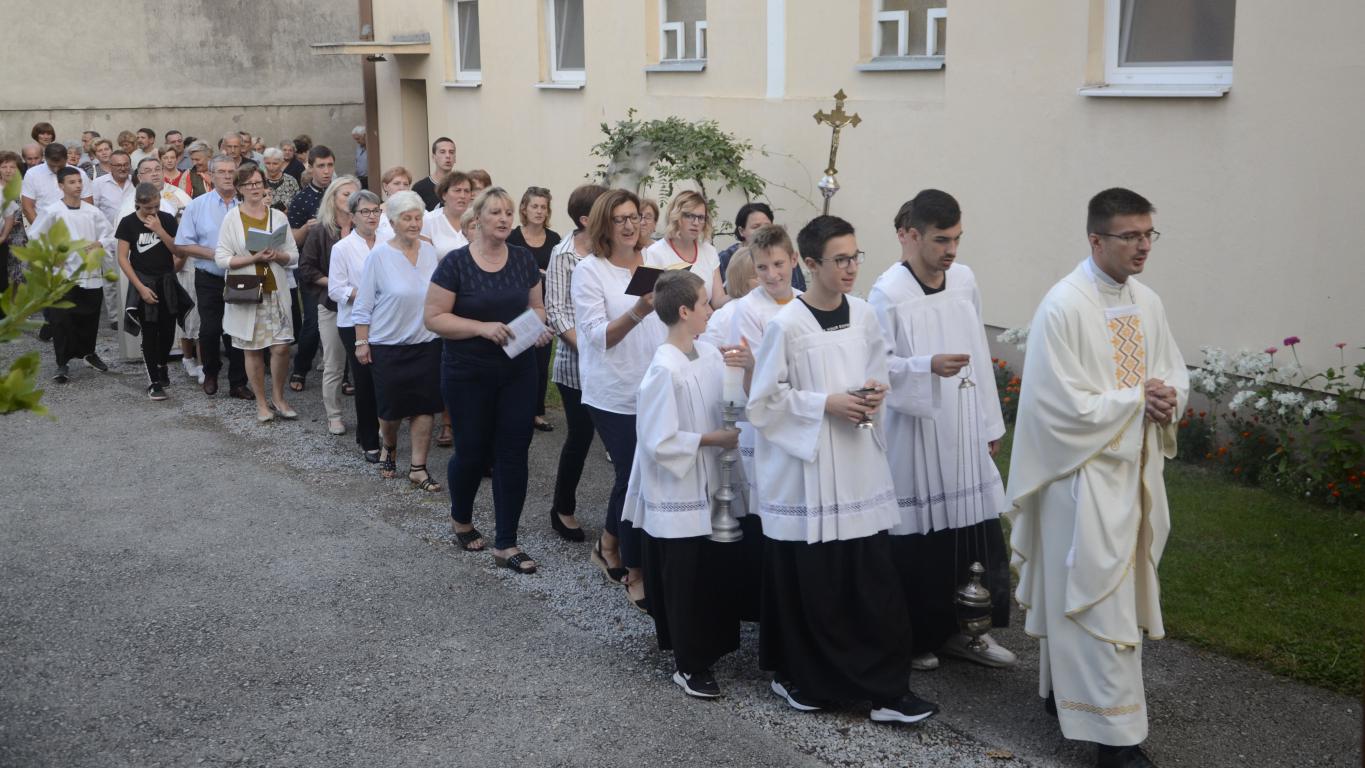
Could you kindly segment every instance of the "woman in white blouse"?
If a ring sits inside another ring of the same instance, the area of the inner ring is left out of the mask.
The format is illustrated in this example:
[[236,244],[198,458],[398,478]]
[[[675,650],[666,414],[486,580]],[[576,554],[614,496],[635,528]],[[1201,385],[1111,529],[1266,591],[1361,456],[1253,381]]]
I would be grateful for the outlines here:
[[350,316],[355,326],[355,355],[360,366],[371,366],[384,453],[380,460],[381,477],[390,478],[396,475],[397,435],[401,420],[410,419],[411,459],[407,477],[416,488],[433,493],[443,490],[428,473],[426,463],[434,414],[442,410],[440,387],[440,343],[436,335],[425,327],[423,317],[424,305],[431,277],[439,261],[435,248],[420,238],[425,207],[419,195],[410,191],[397,193],[388,203],[387,214],[396,234],[391,241],[378,243],[367,257]]
[[473,197],[473,184],[469,176],[459,171],[451,171],[436,189],[442,203],[441,207],[426,213],[421,234],[433,244],[439,256],[443,257],[450,252],[468,244],[468,240],[462,231],[461,218],[465,213]]
[[[284,399],[290,359],[289,344],[294,338],[291,316],[287,269],[297,266],[298,252],[284,213],[267,207],[263,174],[255,164],[245,164],[237,173],[234,183],[242,202],[224,216],[215,253],[215,263],[231,275],[253,275],[262,278],[261,303],[226,303],[223,318],[223,332],[231,337],[234,347],[243,350],[248,378],[256,399],[258,423],[273,421],[274,412],[287,419],[296,419],[298,415]],[[252,229],[273,232],[282,225],[286,228],[283,247],[252,252],[247,247],[247,230]],[[272,401],[267,402],[264,385],[264,350],[270,348]]]
[[593,560],[611,579],[626,583],[631,601],[643,608],[644,588],[641,567],[639,533],[620,519],[635,449],[636,392],[657,348],[666,340],[667,329],[653,311],[652,292],[638,298],[624,293],[636,269],[646,263],[639,249],[639,200],[633,193],[620,189],[608,191],[596,200],[588,217],[588,241],[594,254],[580,262],[572,274],[571,289],[578,334],[579,367],[583,402],[614,464],[615,478],[609,501],[604,533],[593,548]]
[[697,192],[689,190],[677,195],[668,207],[666,236],[645,249],[644,254],[647,264],[656,267],[668,267],[681,261],[690,265],[690,271],[702,278],[713,309],[718,309],[728,300],[719,271],[719,255],[711,241],[712,229],[706,200]]
[[367,461],[378,464],[380,457],[379,431],[374,389],[370,366],[360,364],[356,356],[356,337],[352,311],[366,259],[378,240],[377,226],[382,218],[380,199],[371,191],[361,190],[352,194],[346,204],[351,216],[352,231],[333,246],[328,269],[327,294],[337,305],[336,319],[337,333],[348,357],[354,391],[353,400],[356,414],[357,440]]

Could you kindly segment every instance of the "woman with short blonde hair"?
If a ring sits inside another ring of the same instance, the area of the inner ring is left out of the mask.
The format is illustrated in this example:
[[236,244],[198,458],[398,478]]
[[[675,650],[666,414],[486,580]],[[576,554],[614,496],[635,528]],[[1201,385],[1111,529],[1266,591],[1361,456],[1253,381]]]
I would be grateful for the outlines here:
[[700,193],[688,190],[678,194],[668,206],[666,236],[644,250],[646,263],[655,267],[669,267],[681,261],[689,265],[689,270],[702,278],[713,308],[719,309],[731,298],[725,293],[719,270],[719,255],[711,241],[712,227],[707,201]]

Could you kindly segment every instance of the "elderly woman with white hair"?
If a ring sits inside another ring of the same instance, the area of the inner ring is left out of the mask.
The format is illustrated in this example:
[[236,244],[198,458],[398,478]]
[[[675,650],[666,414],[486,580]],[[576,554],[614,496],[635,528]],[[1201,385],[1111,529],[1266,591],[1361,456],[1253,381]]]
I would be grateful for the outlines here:
[[384,219],[380,198],[369,190],[360,190],[349,196],[347,208],[350,215],[351,232],[333,246],[328,267],[327,295],[336,305],[336,322],[338,337],[346,354],[353,384],[353,402],[356,418],[356,440],[367,462],[378,463],[381,459],[377,409],[370,365],[361,365],[356,357],[356,336],[352,310],[368,255],[377,243],[392,239],[392,227],[388,239],[378,235],[378,223]]
[[186,172],[190,177],[190,188],[189,193],[192,198],[196,198],[214,189],[212,177],[208,164],[214,155],[213,149],[205,142],[196,140],[186,148],[186,154],[191,162],[191,166]]
[[[337,331],[337,306],[328,293],[330,264],[333,247],[351,232],[352,219],[348,204],[350,196],[361,189],[355,176],[342,176],[334,179],[325,191],[319,205],[317,216],[319,225],[310,229],[301,248],[297,276],[299,283],[311,287],[312,291],[300,291],[301,297],[317,299],[318,327],[324,360],[322,395],[330,433],[334,435],[344,434],[341,405],[343,375],[346,367],[346,354]],[[283,164],[281,159],[281,177],[293,180],[282,172]],[[266,151],[279,153],[278,149],[270,148]]]
[[370,366],[384,449],[380,459],[381,477],[395,477],[399,422],[410,419],[411,457],[407,477],[414,486],[429,493],[442,490],[427,470],[426,463],[434,415],[442,410],[440,379],[441,346],[436,334],[424,326],[423,315],[428,286],[439,261],[435,248],[420,237],[425,206],[416,192],[399,192],[388,201],[387,214],[395,232],[392,240],[378,243],[367,256],[351,312],[355,330],[356,359],[361,366]]
[[285,172],[286,160],[282,150],[275,147],[267,147],[264,152],[263,169],[265,173],[265,184],[272,194],[271,206],[282,211],[287,210],[290,203],[300,189],[299,183],[296,179]]

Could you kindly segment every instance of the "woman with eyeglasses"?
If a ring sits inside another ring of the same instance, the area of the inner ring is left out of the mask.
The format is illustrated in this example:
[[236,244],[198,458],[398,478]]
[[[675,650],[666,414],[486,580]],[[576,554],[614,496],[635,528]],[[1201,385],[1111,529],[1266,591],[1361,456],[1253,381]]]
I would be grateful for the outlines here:
[[352,311],[367,257],[377,242],[386,242],[377,234],[378,223],[383,215],[379,197],[367,190],[359,190],[350,195],[347,204],[351,231],[333,246],[327,269],[327,297],[335,303],[337,335],[349,363],[353,386],[353,401],[356,417],[356,439],[368,463],[379,463],[381,458],[377,408],[371,366],[361,364],[357,358],[356,334]]
[[611,458],[615,474],[602,535],[593,547],[592,560],[611,580],[626,584],[630,601],[643,610],[645,598],[639,532],[621,518],[636,446],[636,392],[657,348],[666,340],[667,330],[653,309],[653,292],[637,297],[625,293],[637,268],[647,263],[639,248],[640,217],[638,197],[629,191],[618,189],[603,194],[593,205],[588,218],[588,240],[593,254],[573,269],[571,288],[578,334],[579,368],[582,386],[582,400]]
[[[227,212],[223,220],[215,253],[215,262],[230,275],[252,275],[261,279],[260,303],[226,303],[223,318],[223,332],[231,337],[233,346],[243,351],[248,377],[257,405],[257,422],[263,424],[273,421],[276,413],[286,419],[297,419],[298,415],[287,402],[284,395],[290,360],[289,344],[295,339],[291,317],[287,269],[297,266],[298,252],[284,213],[268,207],[263,174],[254,163],[245,163],[237,170],[234,182],[241,201],[237,207]],[[284,246],[251,252],[247,246],[247,232],[252,229],[273,232],[281,226],[287,227]],[[272,400],[267,400],[264,385],[264,353],[268,348],[270,352]]]
[[690,271],[702,278],[713,308],[718,309],[729,300],[719,272],[719,255],[711,241],[712,229],[706,200],[700,193],[689,190],[678,194],[669,205],[667,216],[667,235],[644,250],[644,256],[648,265],[656,267],[669,267],[681,261],[689,265]]
[[[542,294],[544,290],[544,277],[549,265],[549,259],[555,248],[561,241],[560,235],[548,228],[551,212],[552,193],[546,188],[532,186],[527,189],[521,199],[518,210],[520,225],[507,237],[507,243],[528,249],[536,260],[541,276]],[[554,426],[545,420],[545,397],[548,385],[552,346],[547,345],[536,350],[538,377],[538,385],[535,396],[536,410],[534,429],[544,432],[553,431]]]
[[659,205],[651,198],[641,198],[641,204],[640,213],[641,217],[640,234],[640,246],[642,250],[654,244],[660,237],[656,231],[660,213]]
[[348,206],[349,197],[360,189],[358,178],[349,175],[335,178],[325,191],[318,207],[317,217],[319,226],[311,227],[300,250],[297,278],[302,285],[311,285],[318,302],[318,326],[324,359],[322,394],[330,435],[344,435],[341,406],[343,374],[346,366],[346,354],[337,331],[337,306],[327,293],[332,249],[338,242],[351,233],[352,219]]

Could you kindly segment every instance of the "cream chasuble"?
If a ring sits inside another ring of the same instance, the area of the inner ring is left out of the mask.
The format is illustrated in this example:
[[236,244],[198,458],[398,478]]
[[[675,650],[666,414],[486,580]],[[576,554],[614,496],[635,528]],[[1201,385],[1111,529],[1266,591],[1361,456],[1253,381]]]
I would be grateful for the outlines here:
[[1055,691],[1062,730],[1067,738],[1116,745],[1140,744],[1148,732],[1141,669],[1142,632],[1155,639],[1163,636],[1157,568],[1170,526],[1162,472],[1165,460],[1176,453],[1176,424],[1162,426],[1144,419],[1144,381],[1156,377],[1177,390],[1179,414],[1188,398],[1188,376],[1157,295],[1132,277],[1120,286],[1086,260],[1047,293],[1031,324],[1008,489],[1013,562],[1021,578],[1015,595],[1026,612],[1025,632],[1043,639],[1040,657],[1040,696]]
[[[722,428],[721,409],[724,362],[719,351],[708,342],[696,341],[697,360],[691,360],[676,346],[666,342],[656,352],[638,390],[636,427],[637,445],[621,518],[657,538],[682,538],[708,535],[712,532],[711,519],[712,494],[720,486],[720,449],[700,446],[701,435]],[[737,464],[731,481],[739,498],[731,513],[742,518],[747,507],[743,498],[746,485]]]
[[875,427],[861,430],[849,421],[825,416],[826,395],[860,387],[869,379],[887,383],[886,346],[871,308],[862,300],[849,295],[850,326],[825,332],[804,304],[794,300],[777,312],[765,328],[763,341],[758,349],[747,409],[748,420],[760,432],[754,449],[759,512],[767,538],[814,543],[861,538],[890,529],[898,520],[894,490],[880,426],[881,412],[874,414]]
[[[988,442],[1003,437],[1005,430],[980,309],[980,293],[971,269],[955,263],[946,271],[944,291],[928,296],[904,264],[898,262],[881,275],[868,296],[890,348],[889,369],[891,390],[886,401],[887,452],[896,488],[900,520],[890,533],[902,535],[968,527],[999,516],[1006,509],[1002,479],[989,453]],[[943,378],[930,372],[931,356],[942,353],[967,353],[972,357],[968,374],[976,387],[961,390],[959,377]],[[972,429],[959,424],[960,398],[965,395],[977,400],[970,411],[980,415]],[[959,434],[975,434],[980,441],[969,449],[977,454],[963,462]]]

